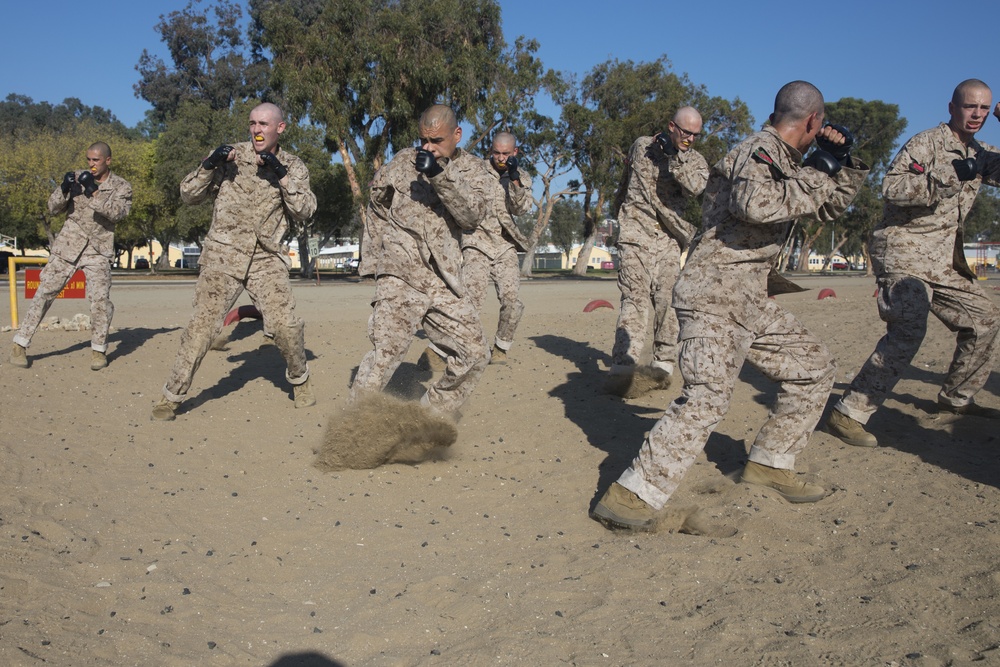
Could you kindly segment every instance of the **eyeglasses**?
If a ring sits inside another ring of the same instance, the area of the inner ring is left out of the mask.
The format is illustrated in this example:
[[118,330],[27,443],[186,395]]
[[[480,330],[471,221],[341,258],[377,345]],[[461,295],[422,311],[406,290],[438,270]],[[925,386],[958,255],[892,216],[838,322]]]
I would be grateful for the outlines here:
[[702,132],[692,132],[685,129],[681,127],[675,123],[671,122],[671,126],[677,130],[680,134],[682,139],[697,139],[702,136]]

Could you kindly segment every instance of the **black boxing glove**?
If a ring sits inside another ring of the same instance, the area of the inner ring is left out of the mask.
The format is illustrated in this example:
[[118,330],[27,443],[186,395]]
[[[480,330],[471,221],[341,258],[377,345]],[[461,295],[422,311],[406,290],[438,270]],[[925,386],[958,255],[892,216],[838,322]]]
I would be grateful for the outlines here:
[[415,166],[417,171],[430,177],[434,177],[441,173],[443,169],[438,163],[433,153],[423,149],[417,149],[416,153]]
[[277,176],[279,180],[284,178],[287,174],[288,170],[278,159],[274,154],[266,151],[257,154],[262,161],[264,166],[272,171]]
[[207,170],[213,170],[228,160],[228,157],[235,147],[228,145],[221,145],[208,157],[202,161],[202,167]]
[[93,193],[97,191],[99,186],[96,181],[93,175],[90,171],[83,171],[79,176],[77,180],[79,184],[83,187],[83,192],[88,198],[92,197]]
[[508,158],[506,162],[506,169],[508,174],[511,181],[520,180],[518,169],[518,162],[516,157],[512,157]]
[[838,173],[842,167],[841,163],[828,151],[817,148],[807,157],[803,164],[818,170],[832,177]]
[[964,159],[956,159],[952,161],[953,166],[960,181],[967,181],[974,180],[978,173],[977,163],[974,158],[969,157]]
[[850,150],[853,146],[854,142],[853,134],[845,126],[831,124],[830,127],[843,135],[845,141],[844,144],[837,144],[825,137],[817,135],[815,140],[818,149],[825,151],[832,155],[842,166],[848,166],[848,162],[850,157]]
[[664,153],[669,156],[675,155],[678,152],[670,137],[668,132],[661,132],[656,137],[655,141]]
[[76,184],[76,177],[75,173],[71,171],[66,173],[60,187],[64,195],[69,195],[70,192]]

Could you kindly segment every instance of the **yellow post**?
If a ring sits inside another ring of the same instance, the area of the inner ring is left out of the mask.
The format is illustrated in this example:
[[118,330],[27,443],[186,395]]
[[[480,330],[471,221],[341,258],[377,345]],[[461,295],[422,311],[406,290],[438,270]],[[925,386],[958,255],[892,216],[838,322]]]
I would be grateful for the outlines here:
[[12,329],[18,329],[18,324],[16,265],[21,264],[47,264],[49,258],[41,257],[8,257],[8,270],[10,302]]

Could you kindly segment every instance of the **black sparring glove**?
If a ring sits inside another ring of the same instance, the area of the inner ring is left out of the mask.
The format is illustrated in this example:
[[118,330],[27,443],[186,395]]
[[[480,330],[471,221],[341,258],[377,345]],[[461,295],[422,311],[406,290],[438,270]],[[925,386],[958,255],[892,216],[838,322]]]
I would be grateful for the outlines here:
[[832,177],[838,173],[842,167],[841,163],[828,151],[817,148],[807,157],[803,164],[806,166],[812,167]]
[[441,173],[443,169],[438,163],[433,153],[423,149],[418,149],[416,152],[415,167],[417,171],[430,177],[434,177]]
[[76,177],[75,173],[71,171],[66,173],[60,187],[64,195],[68,195],[73,188],[76,184]]
[[284,178],[288,172],[287,167],[284,166],[273,153],[265,151],[265,152],[258,153],[258,157],[263,161],[263,166],[269,169],[277,176],[279,180]]
[[853,134],[845,126],[832,124],[828,126],[842,134],[845,140],[844,144],[837,144],[826,138],[821,136],[816,136],[816,142],[817,148],[830,154],[839,162],[841,166],[848,166],[848,162],[850,157],[850,150],[853,146],[854,142]]
[[506,162],[506,169],[508,174],[511,181],[520,180],[520,176],[518,170],[518,162],[516,157],[512,157],[508,158]]
[[93,193],[97,191],[99,186],[93,175],[90,171],[82,171],[78,178],[78,182],[83,188],[83,192],[88,198],[92,197]]
[[660,132],[656,137],[656,142],[664,153],[669,156],[673,156],[678,152],[672,141],[668,132]]
[[202,167],[207,170],[213,170],[227,161],[230,154],[234,149],[234,147],[229,145],[221,145],[208,157],[202,161]]
[[952,161],[953,166],[960,181],[968,181],[973,180],[976,178],[978,171],[976,160],[970,157],[971,158],[960,159],[956,159]]

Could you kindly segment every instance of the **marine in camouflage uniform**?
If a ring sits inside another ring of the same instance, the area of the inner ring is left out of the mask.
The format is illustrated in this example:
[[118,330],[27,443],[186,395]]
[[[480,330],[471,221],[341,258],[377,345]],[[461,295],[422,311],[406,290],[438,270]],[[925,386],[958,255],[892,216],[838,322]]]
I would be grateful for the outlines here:
[[461,231],[477,227],[485,219],[496,183],[481,160],[456,147],[462,132],[451,109],[435,104],[420,117],[421,149],[403,149],[375,174],[364,222],[359,275],[376,277],[373,310],[368,323],[368,335],[374,347],[362,360],[351,388],[351,401],[355,401],[365,392],[382,391],[401,362],[418,328],[422,326],[430,342],[448,354],[445,374],[429,387],[420,402],[438,412],[453,416],[472,392],[488,362],[488,349],[477,312],[469,298],[462,276]]
[[[827,429],[850,444],[875,447],[877,439],[861,428],[884,401],[919,348],[927,329],[927,315],[932,313],[957,335],[957,345],[952,362],[937,399],[942,411],[997,418],[1000,412],[978,406],[972,400],[988,379],[1000,329],[1000,311],[983,292],[966,261],[963,248],[963,224],[982,184],[1000,185],[1000,152],[973,137],[988,117],[992,93],[982,81],[970,80],[959,85],[949,106],[952,120],[913,136],[894,158],[882,184],[884,207],[883,218],[872,234],[869,250],[878,281],[877,300],[880,317],[888,329],[831,414]],[[1000,119],[1000,104],[995,112]]]
[[215,198],[212,223],[205,240],[199,262],[200,271],[194,298],[194,313],[181,338],[181,345],[163,392],[164,399],[154,408],[153,419],[172,420],[179,403],[183,401],[201,362],[222,327],[224,319],[244,290],[250,293],[286,363],[286,378],[293,386],[296,408],[315,405],[304,346],[304,323],[297,315],[288,273],[290,265],[287,245],[283,243],[291,220],[302,222],[312,217],[318,203],[310,187],[308,168],[300,158],[279,148],[278,139],[285,126],[280,109],[272,104],[261,104],[250,113],[251,141],[220,147],[181,182],[180,191],[183,202],[194,205]]
[[477,312],[481,312],[489,283],[494,284],[500,304],[499,319],[490,363],[506,364],[506,355],[512,346],[515,332],[525,308],[519,297],[520,275],[517,252],[527,250],[528,242],[514,223],[512,216],[530,212],[533,202],[530,177],[518,169],[516,139],[510,133],[499,133],[493,140],[491,155],[485,162],[497,185],[491,190],[487,216],[477,228],[462,232],[463,279],[470,299]]
[[49,260],[41,273],[39,286],[16,335],[10,360],[12,364],[23,367],[28,365],[25,350],[53,301],[78,269],[84,272],[91,312],[92,347],[92,370],[99,370],[106,367],[107,338],[114,312],[114,305],[110,299],[111,279],[110,265],[114,258],[114,233],[116,225],[129,214],[132,201],[132,187],[126,180],[110,171],[111,151],[106,143],[98,142],[88,147],[87,158],[90,170],[66,173],[61,185],[54,190],[48,200],[48,211],[53,215],[68,211],[67,217],[51,248]]
[[835,364],[824,344],[768,296],[768,277],[795,220],[809,216],[828,222],[842,213],[853,200],[869,169],[847,155],[844,166],[803,166],[802,155],[815,137],[844,145],[846,137],[831,127],[822,127],[823,105],[821,93],[806,82],[791,82],[778,92],[771,126],[743,141],[713,167],[703,200],[703,230],[696,239],[673,291],[680,324],[679,366],[684,380],[684,389],[647,436],[636,459],[594,508],[593,517],[615,527],[648,529],[726,412],[740,370],[745,360],[781,386],[778,397],[751,448],[743,480],[768,486],[792,502],[813,502],[825,496],[824,487],[799,480],[793,471],[796,457],[818,421],[834,377]]
[[671,302],[671,292],[679,274],[681,257],[694,236],[696,228],[682,217],[689,198],[701,195],[708,180],[709,168],[703,156],[691,147],[701,133],[702,121],[700,114],[690,106],[678,110],[665,132],[655,137],[639,137],[629,152],[627,186],[619,214],[618,253],[619,257],[618,284],[621,294],[620,311],[612,354],[611,375],[633,374],[648,340],[649,318],[653,313],[653,368],[669,375],[673,372],[677,346],[678,324]]

